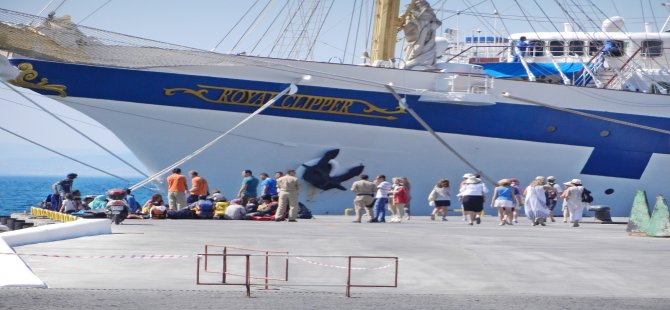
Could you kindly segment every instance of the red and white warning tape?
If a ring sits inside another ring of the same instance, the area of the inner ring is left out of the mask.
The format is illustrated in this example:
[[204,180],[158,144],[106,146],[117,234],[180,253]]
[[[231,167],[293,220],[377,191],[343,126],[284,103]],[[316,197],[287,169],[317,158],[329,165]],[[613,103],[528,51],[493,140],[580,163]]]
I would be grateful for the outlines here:
[[[321,263],[312,261],[301,257],[295,256],[296,259],[307,263],[323,267],[342,269],[347,269],[349,268],[345,266],[341,266],[326,264]],[[378,267],[372,268],[356,267],[352,267],[351,270],[379,270],[383,269],[388,268],[394,265],[395,264],[391,263],[386,265]]]
[[0,253],[0,255],[15,255],[25,257],[41,257],[58,258],[81,259],[177,259],[188,258],[191,256],[183,255],[119,255],[106,255],[94,256],[72,255],[45,254],[18,253]]

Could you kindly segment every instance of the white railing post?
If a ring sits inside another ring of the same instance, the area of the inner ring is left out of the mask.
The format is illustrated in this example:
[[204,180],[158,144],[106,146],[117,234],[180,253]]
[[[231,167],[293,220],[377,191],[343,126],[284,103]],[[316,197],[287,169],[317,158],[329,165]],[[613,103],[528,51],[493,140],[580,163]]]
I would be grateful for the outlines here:
[[535,82],[536,80],[536,78],[529,68],[528,64],[527,63],[524,58],[525,54],[526,53],[522,54],[517,46],[516,48],[515,46],[515,51],[519,57],[519,59],[527,73],[529,81]]
[[551,52],[547,52],[551,60],[561,77],[565,85],[571,85],[571,81],[570,80],[563,72],[558,64],[555,60],[553,55]]

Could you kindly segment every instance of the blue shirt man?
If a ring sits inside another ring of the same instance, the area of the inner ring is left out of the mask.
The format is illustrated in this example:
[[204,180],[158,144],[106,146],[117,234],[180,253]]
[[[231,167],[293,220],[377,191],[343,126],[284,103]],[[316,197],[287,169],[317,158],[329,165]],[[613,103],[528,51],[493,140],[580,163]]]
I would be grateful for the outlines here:
[[71,173],[66,176],[66,178],[53,184],[52,187],[54,193],[57,192],[61,193],[61,195],[68,193],[71,193],[74,179],[78,176],[78,175],[74,173]]
[[528,39],[524,36],[521,36],[519,40],[516,45],[519,51],[519,53],[514,52],[514,62],[520,62],[520,57],[524,57],[526,56],[526,52],[529,45],[526,41]]
[[279,192],[277,192],[277,187],[276,180],[272,178],[271,179],[267,173],[260,173],[259,177],[261,181],[260,185],[261,189],[261,196],[268,195],[275,195]]
[[142,207],[140,205],[132,194],[130,189],[127,189],[126,191],[127,193],[126,197],[126,201],[130,210],[130,213],[136,213],[137,209]]
[[259,184],[259,180],[255,177],[253,175],[251,170],[244,170],[242,173],[243,178],[241,187],[238,193],[238,197],[242,198],[242,205],[246,205],[249,199],[257,197],[257,188]]

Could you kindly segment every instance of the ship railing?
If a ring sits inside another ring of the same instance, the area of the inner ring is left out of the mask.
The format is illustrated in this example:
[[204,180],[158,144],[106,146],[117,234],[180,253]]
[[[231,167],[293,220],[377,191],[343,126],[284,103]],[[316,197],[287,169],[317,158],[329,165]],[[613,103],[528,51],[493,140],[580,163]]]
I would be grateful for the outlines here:
[[[476,62],[479,62],[476,60],[495,58],[500,62],[504,61],[504,52],[510,47],[507,45],[471,45],[454,55],[446,55],[450,57],[444,62],[451,62],[457,59],[456,63],[461,63],[460,59],[466,59],[465,63],[470,63],[472,59]],[[486,48],[486,53],[480,55],[479,48]],[[495,50],[491,51],[492,48],[501,49],[500,51]]]
[[[640,47],[618,68],[613,68],[616,74],[609,79],[605,84],[604,88],[622,89],[625,82],[633,73],[639,66],[634,60],[639,53],[643,49]],[[611,85],[615,80],[619,81],[615,85]]]
[[[651,68],[655,68],[669,70],[664,67],[658,67],[662,64],[654,57],[648,56],[648,53],[644,53],[643,47],[639,47],[619,68],[613,68],[615,75],[610,78],[606,85],[606,88],[622,90],[626,87],[626,82],[634,75],[638,72],[643,72]],[[647,79],[649,89],[644,90],[656,93],[668,94],[668,88],[665,81],[660,82],[653,79]],[[670,48],[663,48],[659,56],[670,54]]]
[[456,73],[452,72],[451,73],[447,73],[436,80],[435,91],[440,92],[460,93],[471,94],[489,94],[489,90],[493,89],[494,85],[494,78],[488,75],[481,74]]
[[[597,77],[589,73],[588,68],[598,68],[594,71],[599,71],[604,65],[604,58],[601,52],[604,47],[600,47],[591,57],[587,62],[582,64],[584,68],[579,72],[579,76],[577,78],[573,83],[573,85],[584,86],[588,85],[592,79],[597,79]],[[593,71],[590,72],[593,73]]]
[[605,65],[605,56],[601,55],[592,63],[582,63],[583,68],[583,72],[578,79],[580,86],[587,86],[591,81],[595,84],[597,88],[603,88],[604,84],[598,78],[598,74]]
[[[206,253],[197,254],[197,264],[196,285],[213,285],[244,286],[246,290],[246,296],[251,298],[251,286],[261,286],[265,289],[275,289],[275,287],[345,287],[345,297],[351,297],[351,288],[355,287],[378,288],[398,288],[398,257],[388,256],[300,255],[290,254],[285,251],[260,250],[228,246],[206,245]],[[292,281],[296,280],[301,282],[289,283],[289,258],[303,263],[300,268],[293,268],[294,272],[305,271],[301,276],[292,276]],[[368,272],[384,272],[384,270],[393,270],[392,274],[386,274],[391,278],[369,280],[361,273]],[[281,268],[284,275],[274,278],[270,276],[270,271],[276,258],[283,261]],[[264,269],[264,275],[260,275],[256,272],[259,267]],[[316,282],[317,278],[319,281],[334,280],[328,283]],[[317,268],[317,270],[304,270],[310,267]],[[377,261],[382,261],[384,265],[378,265]]]

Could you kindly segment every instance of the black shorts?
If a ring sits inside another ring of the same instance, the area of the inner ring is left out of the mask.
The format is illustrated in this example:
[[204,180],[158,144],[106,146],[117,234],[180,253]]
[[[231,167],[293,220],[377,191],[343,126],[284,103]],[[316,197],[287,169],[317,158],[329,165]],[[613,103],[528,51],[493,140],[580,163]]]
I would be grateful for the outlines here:
[[462,202],[464,211],[479,212],[483,211],[484,197],[482,196],[464,196]]
[[435,200],[435,207],[449,207],[450,205],[450,200]]

